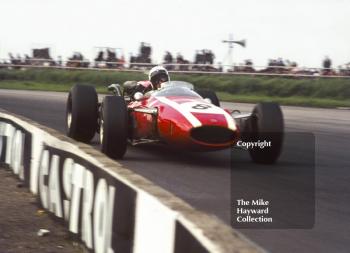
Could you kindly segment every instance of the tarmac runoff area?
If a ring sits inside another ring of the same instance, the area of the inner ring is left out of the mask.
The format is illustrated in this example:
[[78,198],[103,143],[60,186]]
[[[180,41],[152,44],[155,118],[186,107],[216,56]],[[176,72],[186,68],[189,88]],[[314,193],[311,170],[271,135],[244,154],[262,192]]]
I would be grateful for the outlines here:
[[[287,131],[306,132],[315,134],[316,138],[316,215],[315,226],[311,229],[283,229],[276,230],[247,229],[239,230],[246,236],[270,252],[316,252],[320,253],[337,252],[349,252],[350,244],[349,236],[350,218],[350,186],[349,182],[350,174],[349,152],[350,148],[350,110],[326,109],[283,106],[282,109],[284,113]],[[147,178],[183,199],[196,208],[217,216],[226,223],[230,225],[230,165],[231,157],[229,151],[224,151],[209,153],[194,153],[180,152],[176,153],[163,147],[149,145],[141,147],[129,147],[125,159],[120,161],[122,165]],[[65,132],[64,121],[65,113],[66,93],[26,91],[0,90],[0,108],[22,115],[61,132]],[[246,151],[238,150],[232,158],[237,163],[250,166],[250,159]],[[243,112],[250,112],[254,105],[248,104],[223,103],[221,107],[239,109]],[[261,176],[268,177],[272,172],[252,164],[249,169],[249,173],[260,173]],[[268,188],[260,189],[257,182],[244,182],[250,190],[264,193],[272,191]],[[0,215],[1,230],[3,222],[7,219],[6,215]],[[284,168],[287,172],[292,168],[286,163]],[[36,228],[30,231],[36,238]],[[98,148],[97,140],[91,144]],[[247,170],[241,170],[241,174],[248,173]],[[295,187],[299,186],[300,182],[295,182]],[[23,233],[18,230],[17,237]],[[35,218],[35,208],[33,212]]]

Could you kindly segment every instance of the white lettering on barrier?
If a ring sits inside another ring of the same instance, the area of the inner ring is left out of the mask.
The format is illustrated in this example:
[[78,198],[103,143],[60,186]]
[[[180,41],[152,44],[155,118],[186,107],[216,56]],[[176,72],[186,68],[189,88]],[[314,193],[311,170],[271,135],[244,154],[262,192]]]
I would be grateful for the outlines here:
[[33,194],[37,195],[38,193],[38,187],[39,189],[38,181],[40,166],[43,150],[43,137],[39,134],[33,134],[32,137],[32,150],[30,168],[30,190]]
[[114,207],[115,191],[115,187],[111,186],[109,186],[108,199],[108,205],[107,203],[108,209],[107,221],[106,232],[106,253],[114,253],[114,251],[112,248],[112,243],[113,227]]
[[93,175],[90,171],[86,170],[86,172],[84,176],[84,185],[83,204],[82,219],[81,238],[82,240],[89,249],[92,249],[93,245],[92,244],[92,212],[93,208],[94,192],[94,179]]
[[86,169],[82,165],[75,163],[73,167],[72,176],[72,191],[70,210],[69,226],[69,230],[73,233],[78,233],[78,229],[80,208],[81,196],[81,192],[83,188],[83,177]]
[[[50,163],[50,151],[44,150],[41,155],[38,177],[39,193],[42,206],[47,209],[58,217],[63,218],[68,221],[70,232],[77,234],[81,231],[81,239],[89,249],[94,249],[96,253],[114,253],[112,246],[113,219],[114,211],[115,187],[108,185],[106,179],[102,178],[98,181],[96,191],[94,188],[94,175],[90,170],[79,164],[74,162],[73,158],[66,158],[63,163],[62,184],[63,189],[61,189],[60,178],[60,157],[57,155],[52,155]],[[60,196],[63,191],[64,197]],[[79,232],[79,224],[81,225]]]
[[49,197],[48,191],[48,187],[45,183],[45,179],[46,179],[49,173],[49,152],[48,150],[44,150],[41,157],[39,173],[39,190],[40,198],[42,206],[46,209],[48,209],[48,195]]
[[11,160],[10,167],[12,168],[13,172],[15,175],[19,175],[22,180],[24,180],[24,176],[23,159],[24,139],[25,138],[23,133],[19,130],[15,130],[14,135],[12,139],[11,150]]
[[5,123],[5,136],[7,136],[7,145],[6,150],[5,163],[9,165],[11,165],[12,151],[13,151],[12,149],[13,139],[15,132],[16,129],[10,124]]
[[[25,135],[22,131],[17,129],[9,123],[0,122],[0,136],[7,137],[4,161],[9,165],[15,175],[18,175],[21,180],[24,180],[24,166],[23,162],[24,158],[24,149]],[[0,137],[0,155],[3,151],[3,137]]]
[[[93,173],[80,164],[74,163],[74,159],[66,158],[63,164],[62,183],[63,189],[61,189],[60,178],[60,156],[55,154],[50,157],[50,151],[43,149],[43,137],[34,134],[32,137],[32,147],[30,177],[30,189],[32,193],[39,194],[39,198],[42,206],[60,218],[65,218],[68,222],[70,231],[77,234],[79,231],[79,224],[81,224],[81,239],[89,249],[95,249],[95,252],[108,253],[115,253],[111,246],[112,242],[112,233],[115,191],[115,187],[108,185],[106,179],[99,180],[95,199],[94,178]],[[8,123],[0,122],[0,136],[6,137],[6,149],[3,153],[4,145],[3,138],[0,137],[0,152],[5,154],[4,160],[11,168],[15,174],[24,180],[24,152],[25,134]],[[79,209],[82,201],[82,210]],[[60,195],[64,192],[64,198]]]
[[49,208],[50,212],[54,213],[57,217],[61,218],[63,217],[62,212],[62,207],[61,194],[59,180],[60,179],[59,174],[59,158],[57,155],[53,155],[51,159],[50,173],[49,180]]
[[[81,224],[80,230],[82,240],[89,249],[93,249],[98,253],[114,253],[112,246],[115,187],[108,185],[106,179],[102,178],[98,181],[96,193],[94,187],[94,176],[92,172],[81,165],[74,162],[72,158],[66,158],[62,166],[63,172],[62,185],[63,189],[61,189],[60,156],[55,154],[50,157],[50,151],[43,148],[44,143],[43,136],[36,134],[32,134],[32,149],[30,169],[30,189],[32,193],[38,194],[42,206],[59,218],[63,218],[68,221],[70,231],[75,234],[79,233],[79,224]],[[25,135],[22,131],[17,129],[11,124],[0,122],[0,136],[6,137],[6,146],[4,146],[3,138],[0,137],[0,152],[5,154],[4,161],[10,166],[14,173],[24,180],[24,153]],[[6,147],[5,153],[2,151]],[[63,191],[64,196],[60,196]]]
[[93,216],[94,224],[94,237],[95,253],[113,253],[114,251],[111,247],[111,242],[113,218],[113,212],[114,200],[115,188],[111,186],[109,188],[105,179],[99,179],[96,190],[94,208],[94,218]]
[[63,168],[63,190],[65,195],[67,199],[66,199],[63,201],[64,205],[64,217],[67,222],[69,220],[70,202],[71,198],[72,180],[72,173],[74,165],[74,163],[73,159],[69,158],[68,158],[64,161]]

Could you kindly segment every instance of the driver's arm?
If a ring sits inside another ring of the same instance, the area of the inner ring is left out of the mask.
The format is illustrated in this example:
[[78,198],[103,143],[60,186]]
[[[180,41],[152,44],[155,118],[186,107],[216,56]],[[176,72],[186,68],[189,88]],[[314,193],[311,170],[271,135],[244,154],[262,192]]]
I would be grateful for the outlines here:
[[149,81],[139,81],[137,84],[136,89],[135,87],[135,92],[133,93],[140,92],[144,94],[147,92],[152,90],[153,88],[152,83]]

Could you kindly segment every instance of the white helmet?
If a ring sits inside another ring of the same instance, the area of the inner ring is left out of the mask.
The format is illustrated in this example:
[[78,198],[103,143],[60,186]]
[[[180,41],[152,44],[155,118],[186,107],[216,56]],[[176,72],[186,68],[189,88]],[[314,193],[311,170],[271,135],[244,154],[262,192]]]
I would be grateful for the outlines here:
[[165,82],[170,81],[170,78],[167,70],[162,66],[156,66],[152,68],[149,73],[149,80],[152,84],[154,88],[158,88],[160,84]]

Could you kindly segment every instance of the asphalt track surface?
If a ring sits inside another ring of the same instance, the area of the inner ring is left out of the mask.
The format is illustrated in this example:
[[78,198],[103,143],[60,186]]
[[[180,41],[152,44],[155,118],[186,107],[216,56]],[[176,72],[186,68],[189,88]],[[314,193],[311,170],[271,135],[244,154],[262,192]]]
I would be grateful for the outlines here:
[[[349,252],[350,246],[350,158],[350,110],[308,108],[285,106],[283,109],[287,131],[307,132],[315,134],[316,140],[316,209],[315,224],[312,229],[242,229],[241,232],[270,252]],[[129,147],[125,159],[119,162],[124,166],[142,175],[183,199],[198,209],[217,216],[226,223],[230,225],[230,169],[231,155],[229,150],[207,153],[188,153],[184,151],[175,151],[160,145],[146,145],[137,147]],[[26,91],[0,90],[0,108],[26,117],[64,133],[65,129],[64,121],[66,93]],[[272,169],[251,163],[247,152],[238,149],[232,157],[234,164],[243,165],[247,170],[239,170],[236,175],[258,173],[266,177],[279,167]],[[222,103],[222,107],[239,109],[243,112],[250,112],[253,105],[243,104]],[[259,182],[247,182],[243,184],[249,189],[263,193],[272,190],[268,188],[259,188]],[[293,166],[283,160],[277,165],[289,172]],[[300,182],[294,181],[296,189]],[[298,145],[303,146],[303,142],[299,141]],[[91,145],[98,146],[97,141]]]

